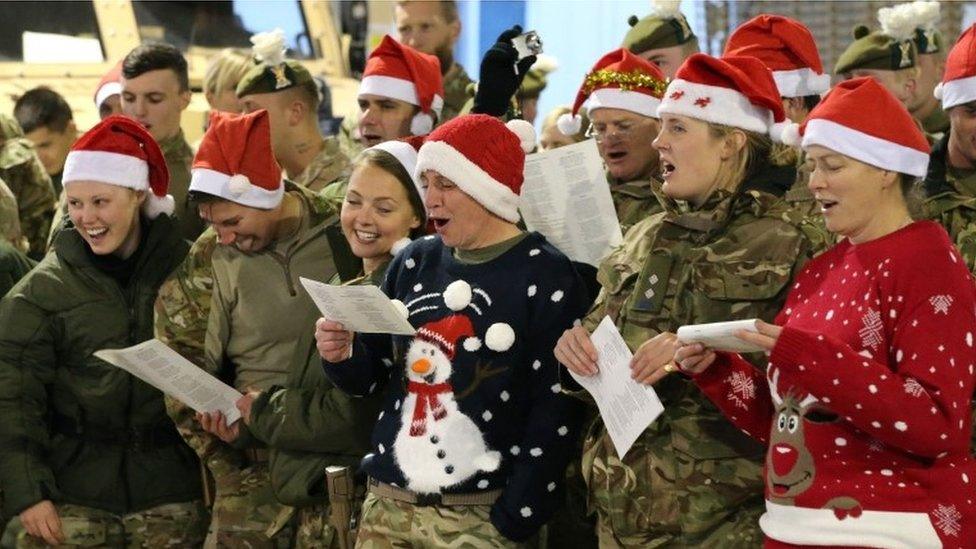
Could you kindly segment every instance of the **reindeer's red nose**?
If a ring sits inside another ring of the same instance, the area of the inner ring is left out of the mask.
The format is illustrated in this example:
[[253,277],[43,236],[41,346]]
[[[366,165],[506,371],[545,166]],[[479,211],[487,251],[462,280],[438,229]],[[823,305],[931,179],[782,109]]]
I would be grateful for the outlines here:
[[774,473],[778,476],[783,476],[788,474],[794,467],[798,461],[799,453],[794,447],[788,444],[784,444],[780,443],[773,446],[770,450],[770,459]]

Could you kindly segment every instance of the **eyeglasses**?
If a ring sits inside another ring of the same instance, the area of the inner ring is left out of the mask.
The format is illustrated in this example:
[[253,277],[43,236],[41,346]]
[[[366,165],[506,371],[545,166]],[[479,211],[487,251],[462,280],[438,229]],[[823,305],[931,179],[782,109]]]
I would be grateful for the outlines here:
[[621,123],[597,126],[591,123],[588,127],[584,135],[587,138],[594,138],[596,142],[601,143],[612,135],[622,140],[628,139],[638,125],[636,122],[623,122]]

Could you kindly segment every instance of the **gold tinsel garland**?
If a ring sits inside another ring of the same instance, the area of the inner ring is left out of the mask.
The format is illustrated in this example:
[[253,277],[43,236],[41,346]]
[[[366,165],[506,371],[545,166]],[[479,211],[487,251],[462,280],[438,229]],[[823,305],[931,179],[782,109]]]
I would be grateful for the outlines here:
[[583,86],[583,92],[588,95],[595,89],[615,84],[621,89],[627,91],[637,88],[650,88],[654,94],[659,96],[663,94],[667,87],[666,81],[656,79],[648,74],[637,71],[625,72],[620,72],[604,69],[589,73],[586,77]]

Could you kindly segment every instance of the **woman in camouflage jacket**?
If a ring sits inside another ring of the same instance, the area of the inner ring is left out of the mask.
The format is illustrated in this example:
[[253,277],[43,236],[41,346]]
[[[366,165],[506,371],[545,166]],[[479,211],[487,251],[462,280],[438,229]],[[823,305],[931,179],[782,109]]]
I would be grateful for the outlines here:
[[[756,547],[763,541],[757,522],[763,508],[761,468],[763,450],[732,426],[684,377],[673,373],[674,333],[681,325],[748,318],[772,319],[784,300],[791,278],[814,251],[781,197],[793,182],[775,176],[768,159],[772,143],[768,135],[784,117],[777,89],[768,70],[754,59],[741,57],[714,58],[699,53],[686,60],[657,108],[663,124],[655,144],[660,153],[664,180],[660,198],[666,210],[635,225],[599,269],[601,295],[581,326],[567,330],[554,351],[558,359],[576,374],[595,375],[597,355],[588,334],[606,315],[611,318],[635,354],[631,366],[633,379],[655,386],[666,410],[647,428],[622,460],[618,455],[600,418],[590,426],[584,445],[582,468],[588,485],[590,507],[598,512],[597,531],[601,547]],[[764,356],[752,356],[758,366],[764,365]]]

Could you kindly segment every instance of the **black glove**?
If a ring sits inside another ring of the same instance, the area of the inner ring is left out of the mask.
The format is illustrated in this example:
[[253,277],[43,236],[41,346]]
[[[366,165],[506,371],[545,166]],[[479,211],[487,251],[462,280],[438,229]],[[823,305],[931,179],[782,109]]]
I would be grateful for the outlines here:
[[519,88],[525,76],[536,60],[536,55],[531,55],[519,61],[517,51],[510,41],[523,32],[521,26],[516,25],[500,34],[494,45],[487,51],[481,62],[478,87],[474,100],[472,112],[501,117],[505,115],[509,108],[511,100]]

